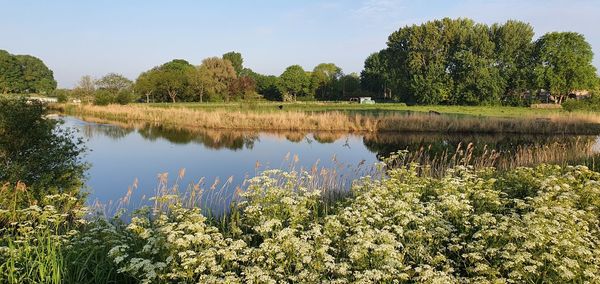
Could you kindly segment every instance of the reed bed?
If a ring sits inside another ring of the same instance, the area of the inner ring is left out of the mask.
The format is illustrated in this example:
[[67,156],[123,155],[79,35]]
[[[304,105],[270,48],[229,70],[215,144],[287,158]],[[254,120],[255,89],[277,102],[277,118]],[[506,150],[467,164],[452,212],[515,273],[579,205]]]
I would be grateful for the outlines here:
[[439,177],[444,176],[448,170],[460,166],[465,166],[477,169],[492,168],[502,171],[510,170],[518,167],[531,166],[542,164],[554,164],[564,166],[582,164],[593,166],[597,154],[593,147],[596,141],[588,139],[576,139],[575,141],[563,142],[554,142],[549,144],[535,145],[519,145],[513,150],[501,151],[490,148],[485,144],[480,150],[472,142],[466,145],[459,143],[456,149],[449,149],[433,155],[428,147],[422,147],[415,151],[402,150],[394,153],[385,159],[388,168],[409,168],[417,164],[420,175]]
[[157,125],[176,127],[214,129],[254,130],[303,131],[335,131],[358,132],[414,132],[477,133],[513,133],[546,134],[600,134],[600,116],[593,114],[578,113],[568,114],[551,114],[542,116],[517,118],[464,116],[459,117],[433,114],[394,112],[376,116],[365,114],[334,111],[320,112],[301,112],[287,111],[263,113],[228,110],[218,110],[208,111],[179,108],[158,108],[143,106],[125,106],[115,105],[103,106],[81,105],[63,105],[54,107],[69,115],[92,117],[124,122],[145,122]]

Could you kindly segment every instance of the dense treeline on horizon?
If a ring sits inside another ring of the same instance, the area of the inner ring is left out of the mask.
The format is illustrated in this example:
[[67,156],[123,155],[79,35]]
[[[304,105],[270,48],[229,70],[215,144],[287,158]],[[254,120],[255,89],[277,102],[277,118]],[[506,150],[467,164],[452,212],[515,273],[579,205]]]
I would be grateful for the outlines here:
[[[367,57],[362,74],[346,74],[333,63],[321,63],[309,71],[298,65],[288,66],[280,76],[259,74],[244,66],[242,53],[230,52],[218,57],[205,58],[199,65],[194,65],[185,60],[175,59],[141,73],[134,82],[119,74],[111,73],[97,80],[84,75],[74,90],[58,90],[53,94],[61,99],[76,98],[86,102],[100,104],[119,103],[123,104],[134,101],[153,102],[223,102],[264,99],[276,101],[347,100],[353,97],[370,96],[380,100],[403,102],[410,104],[477,105],[526,105],[536,102],[540,93],[552,95],[552,102],[561,103],[574,91],[593,91],[600,86],[600,80],[592,63],[593,53],[590,45],[581,34],[573,32],[550,32],[535,40],[533,28],[527,23],[511,20],[502,24],[484,25],[465,18],[446,18],[400,28],[389,36],[386,48]],[[12,56],[2,50],[0,54],[0,90],[5,93],[50,93],[57,87],[51,72],[39,59],[29,56]],[[29,70],[46,70],[33,72]]]

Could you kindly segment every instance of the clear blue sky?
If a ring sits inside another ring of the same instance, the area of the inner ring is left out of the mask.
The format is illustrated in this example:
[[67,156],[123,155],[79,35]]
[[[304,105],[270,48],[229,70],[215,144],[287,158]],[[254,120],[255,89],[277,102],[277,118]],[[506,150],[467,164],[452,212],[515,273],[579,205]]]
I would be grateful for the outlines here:
[[541,1],[511,0],[476,1],[463,0],[459,1],[436,0],[432,1],[359,0],[347,1],[326,0],[280,1],[186,1],[180,0],[164,1],[136,0],[76,1],[56,0],[52,1],[0,0],[0,48],[15,54],[30,54],[41,58],[54,71],[60,87],[73,87],[83,74],[98,77],[110,72],[121,73],[132,79],[145,70],[175,58],[185,59],[194,64],[199,64],[203,58],[234,50],[242,53],[247,67],[261,73],[278,75],[289,65],[300,64],[307,70],[322,62],[333,62],[342,67],[345,73],[359,72],[367,55],[383,48],[390,33],[405,25],[446,17],[468,17],[480,22],[491,23],[515,19],[532,23],[537,37],[548,31],[574,31],[584,34],[596,53],[594,64],[600,70],[600,0]]

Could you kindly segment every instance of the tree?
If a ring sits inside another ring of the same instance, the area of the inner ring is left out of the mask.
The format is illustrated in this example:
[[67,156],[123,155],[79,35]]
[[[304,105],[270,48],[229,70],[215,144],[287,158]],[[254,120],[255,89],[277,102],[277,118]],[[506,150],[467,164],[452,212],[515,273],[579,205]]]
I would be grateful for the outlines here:
[[25,88],[26,84],[23,79],[22,73],[21,66],[18,60],[12,55],[6,51],[0,49],[0,92],[4,93],[4,94],[13,92],[14,93],[18,93]]
[[85,75],[80,78],[80,79],[77,85],[74,90],[74,92],[75,96],[86,102],[91,102],[92,99],[95,91],[96,90],[95,86],[95,82],[90,75]]
[[146,103],[150,103],[150,97],[152,94],[154,90],[154,78],[152,78],[155,73],[148,71],[140,74],[136,80],[134,85],[133,86],[134,89],[136,93],[141,94],[146,97]]
[[287,68],[280,76],[281,82],[281,87],[284,93],[290,94],[295,101],[298,95],[303,96],[310,96],[310,77],[304,70],[301,66],[297,65],[292,65]]
[[178,98],[185,100],[189,98],[190,90],[188,78],[188,73],[195,67],[184,60],[176,59],[162,65],[152,68],[152,69],[141,74],[136,80],[135,90],[145,95],[148,101],[150,94],[153,94],[153,97],[159,101],[167,101],[176,102]]
[[109,73],[96,81],[95,84],[98,89],[102,89],[107,90],[115,94],[121,91],[130,89],[134,83],[132,81],[120,74],[114,73]]
[[241,53],[238,53],[233,51],[223,54],[222,59],[230,61],[237,75],[239,76],[241,71],[243,70],[243,59]]
[[229,88],[229,92],[234,98],[243,99],[250,99],[256,97],[256,82],[249,76],[242,76],[235,79],[230,83]]
[[[18,195],[23,203],[31,204],[36,201],[40,203],[45,195],[61,193],[70,193],[78,198],[84,179],[84,173],[88,166],[82,160],[85,148],[81,139],[76,138],[73,132],[58,127],[59,121],[45,118],[46,110],[41,103],[29,102],[24,99],[0,99],[0,184],[8,183],[14,185],[19,182],[24,183],[28,189]],[[5,199],[12,199],[13,194],[3,193],[0,197],[0,208]]]
[[56,89],[57,84],[53,76],[53,72],[38,58],[28,55],[13,55],[4,50],[0,50],[0,92],[5,93],[39,93],[48,94]]
[[216,99],[221,97],[228,102],[230,99],[229,86],[231,82],[237,79],[237,76],[234,67],[230,61],[216,57],[211,57],[203,60],[198,70],[198,79],[203,89],[211,98]]
[[55,90],[57,86],[57,82],[54,80],[53,73],[43,62],[43,61],[35,57],[28,55],[16,55],[15,57],[19,63],[21,68],[22,76],[24,83],[23,89],[20,91],[27,93],[42,93],[46,94]]
[[360,75],[360,80],[361,88],[366,91],[371,92],[384,98],[391,97],[389,86],[390,86],[387,76],[386,68],[382,52],[377,52],[368,56],[364,64],[364,68]]
[[[496,56],[496,52],[502,52],[504,57],[521,56],[528,51],[515,51],[529,40],[527,27],[510,21],[502,31],[498,26],[495,31],[486,25],[476,23],[469,19],[452,19],[446,18],[418,25],[406,26],[391,34],[388,40],[388,47],[370,60],[370,63],[384,62],[383,72],[377,70],[365,73],[363,77],[389,82],[394,94],[404,101],[422,104],[438,104],[442,103],[467,105],[480,104],[496,104],[501,102],[501,98],[506,92],[506,81],[501,75],[501,68],[509,71],[524,65],[526,61],[515,59],[511,61]],[[511,83],[511,88],[518,90],[523,86],[521,76]],[[510,42],[510,46],[497,46],[495,41],[502,45]]]
[[502,101],[508,104],[517,105],[521,103],[521,95],[525,92],[532,89],[532,65],[533,40],[534,32],[532,27],[528,23],[510,20],[502,25],[496,24],[492,25],[490,29],[491,37],[495,45],[494,57],[504,86],[504,90],[502,96]]
[[580,89],[592,88],[596,77],[596,68],[592,65],[593,53],[590,45],[585,39],[583,35],[572,32],[552,32],[544,35],[535,42],[534,56],[535,64],[534,74],[538,88],[548,90],[552,94],[558,97],[557,103],[561,103],[570,92]]
[[359,90],[360,86],[360,76],[356,73],[350,73],[352,74],[341,76],[340,79],[335,82],[334,91],[336,95],[334,98],[337,99],[341,99],[346,100],[353,96]]
[[320,99],[334,99],[335,96],[333,92],[334,90],[334,86],[337,81],[342,75],[342,71],[339,67],[332,63],[321,63],[314,68],[311,74],[311,89],[315,91],[316,97]]

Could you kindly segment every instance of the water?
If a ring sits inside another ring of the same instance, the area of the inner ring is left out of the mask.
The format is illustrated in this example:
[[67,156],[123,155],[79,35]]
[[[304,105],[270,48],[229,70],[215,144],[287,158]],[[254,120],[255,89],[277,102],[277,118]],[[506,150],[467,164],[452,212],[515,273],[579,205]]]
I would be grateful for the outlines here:
[[[206,192],[218,192],[219,196],[205,203],[215,212],[225,208],[237,187],[244,185],[245,180],[263,170],[276,168],[302,170],[306,171],[325,169],[339,187],[347,187],[352,179],[358,176],[372,173],[374,164],[390,153],[402,149],[417,150],[425,146],[433,152],[456,148],[459,143],[483,145],[503,151],[510,151],[522,145],[536,145],[595,138],[591,137],[560,136],[494,135],[455,135],[428,133],[375,134],[309,133],[286,132],[268,133],[233,131],[188,131],[145,126],[121,126],[88,122],[72,117],[64,117],[63,127],[75,128],[86,141],[86,146],[90,150],[85,159],[92,165],[88,172],[87,189],[90,193],[88,200],[91,204],[96,202],[115,207],[117,203],[135,183],[129,207],[133,208],[145,203],[158,190],[160,174],[167,173],[170,186],[176,184],[182,189],[200,181]],[[178,180],[181,169],[185,169],[185,175]]]

